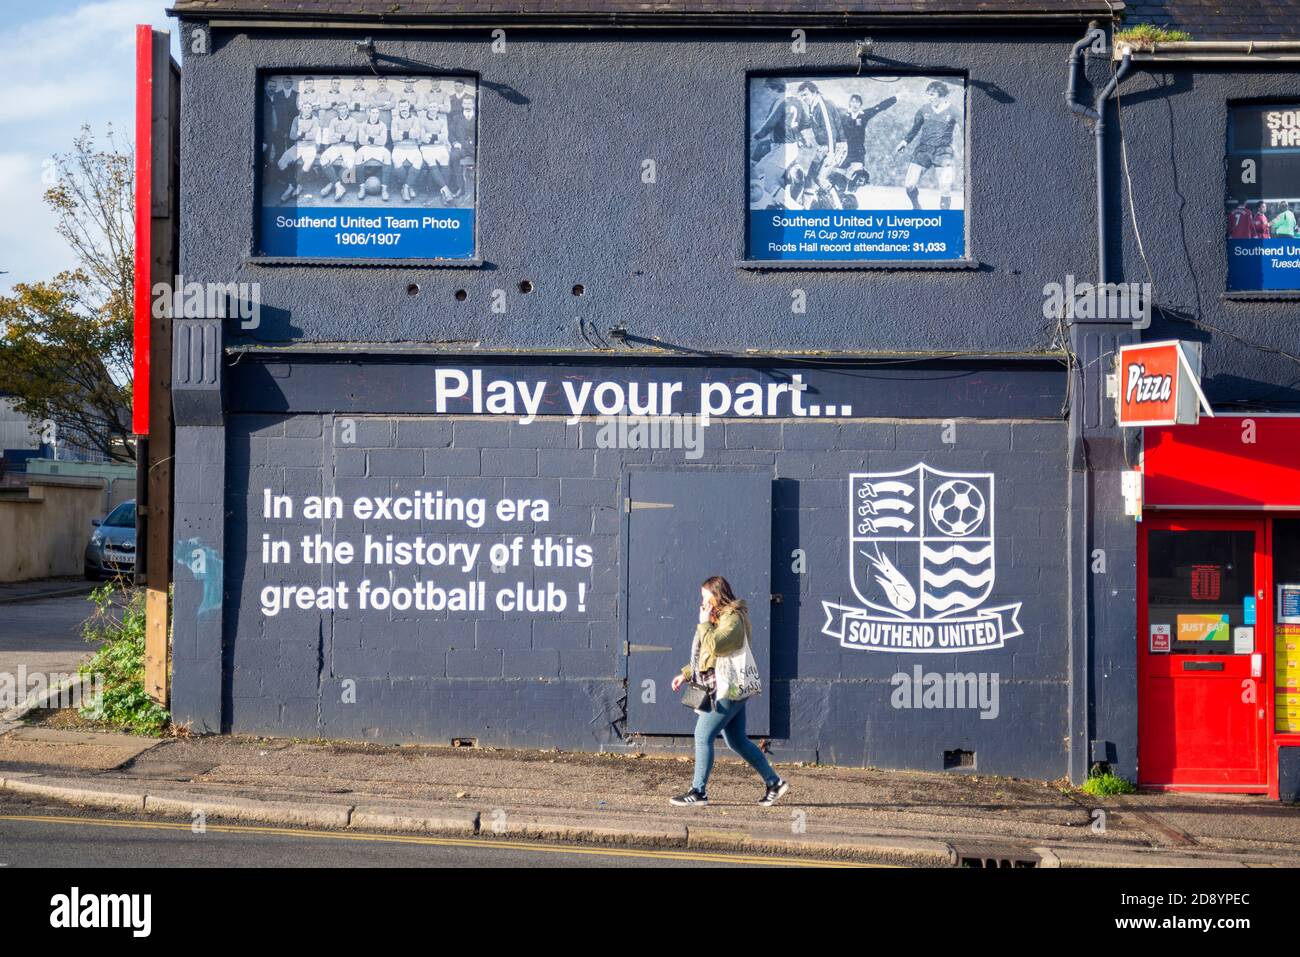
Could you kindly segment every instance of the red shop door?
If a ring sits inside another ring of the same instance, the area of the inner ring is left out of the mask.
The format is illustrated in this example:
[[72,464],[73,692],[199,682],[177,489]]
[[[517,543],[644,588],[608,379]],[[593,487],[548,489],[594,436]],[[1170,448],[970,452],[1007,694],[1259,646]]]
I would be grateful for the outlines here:
[[1269,589],[1264,520],[1154,519],[1143,523],[1139,539],[1139,784],[1193,790],[1266,791],[1267,705],[1271,691],[1263,663],[1271,635],[1268,624]]

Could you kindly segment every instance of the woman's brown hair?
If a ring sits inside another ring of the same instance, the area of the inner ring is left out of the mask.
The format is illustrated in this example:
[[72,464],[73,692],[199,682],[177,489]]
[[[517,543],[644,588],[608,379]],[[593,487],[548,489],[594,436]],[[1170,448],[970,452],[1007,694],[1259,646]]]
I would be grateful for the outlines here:
[[703,582],[701,587],[709,592],[713,598],[712,606],[710,610],[710,620],[716,624],[721,610],[736,603],[737,599],[727,579],[721,576],[712,576]]

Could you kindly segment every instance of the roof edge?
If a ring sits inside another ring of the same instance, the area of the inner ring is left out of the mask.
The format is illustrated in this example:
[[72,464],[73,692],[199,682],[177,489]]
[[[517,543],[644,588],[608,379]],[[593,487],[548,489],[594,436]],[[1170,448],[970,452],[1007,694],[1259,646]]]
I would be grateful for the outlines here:
[[1093,19],[1116,20],[1125,8],[1120,0],[1102,1],[1064,9],[1046,4],[1041,9],[959,10],[929,12],[726,12],[543,12],[515,11],[435,14],[421,13],[373,14],[324,13],[305,10],[221,10],[186,7],[168,7],[167,16],[221,26],[352,29],[357,28],[398,29],[428,27],[462,28],[516,26],[521,27],[644,28],[686,27],[715,28],[905,26],[927,25],[1004,26],[1010,21],[1020,25],[1082,23]]

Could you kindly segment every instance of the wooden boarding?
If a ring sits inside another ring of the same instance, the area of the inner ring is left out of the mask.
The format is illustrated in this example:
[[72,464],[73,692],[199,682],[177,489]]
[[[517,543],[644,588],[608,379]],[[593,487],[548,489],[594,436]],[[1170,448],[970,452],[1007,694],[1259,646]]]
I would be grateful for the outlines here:
[[170,305],[156,318],[152,306],[152,290],[158,282],[170,288],[176,271],[178,246],[177,194],[178,170],[179,68],[170,56],[170,33],[137,26],[136,158],[135,399],[134,431],[146,437],[147,475],[144,492],[144,585],[146,592],[145,684],[147,693],[164,707],[168,704],[170,667],[169,594],[172,557],[172,471],[173,425],[170,378],[172,345]]

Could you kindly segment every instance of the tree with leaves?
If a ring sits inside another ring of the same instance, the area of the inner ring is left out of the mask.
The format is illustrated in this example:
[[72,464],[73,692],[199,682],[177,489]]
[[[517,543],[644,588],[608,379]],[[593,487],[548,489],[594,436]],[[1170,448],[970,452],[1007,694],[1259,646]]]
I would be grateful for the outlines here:
[[50,167],[53,181],[43,198],[55,215],[57,231],[73,250],[78,265],[44,282],[16,283],[10,295],[0,297],[0,393],[11,393],[17,409],[40,424],[53,424],[55,441],[62,447],[100,452],[113,461],[135,461],[131,429],[133,353],[134,152],[130,144],[119,145],[110,126],[104,148],[98,148],[88,126],[83,126],[71,153],[55,156]]

